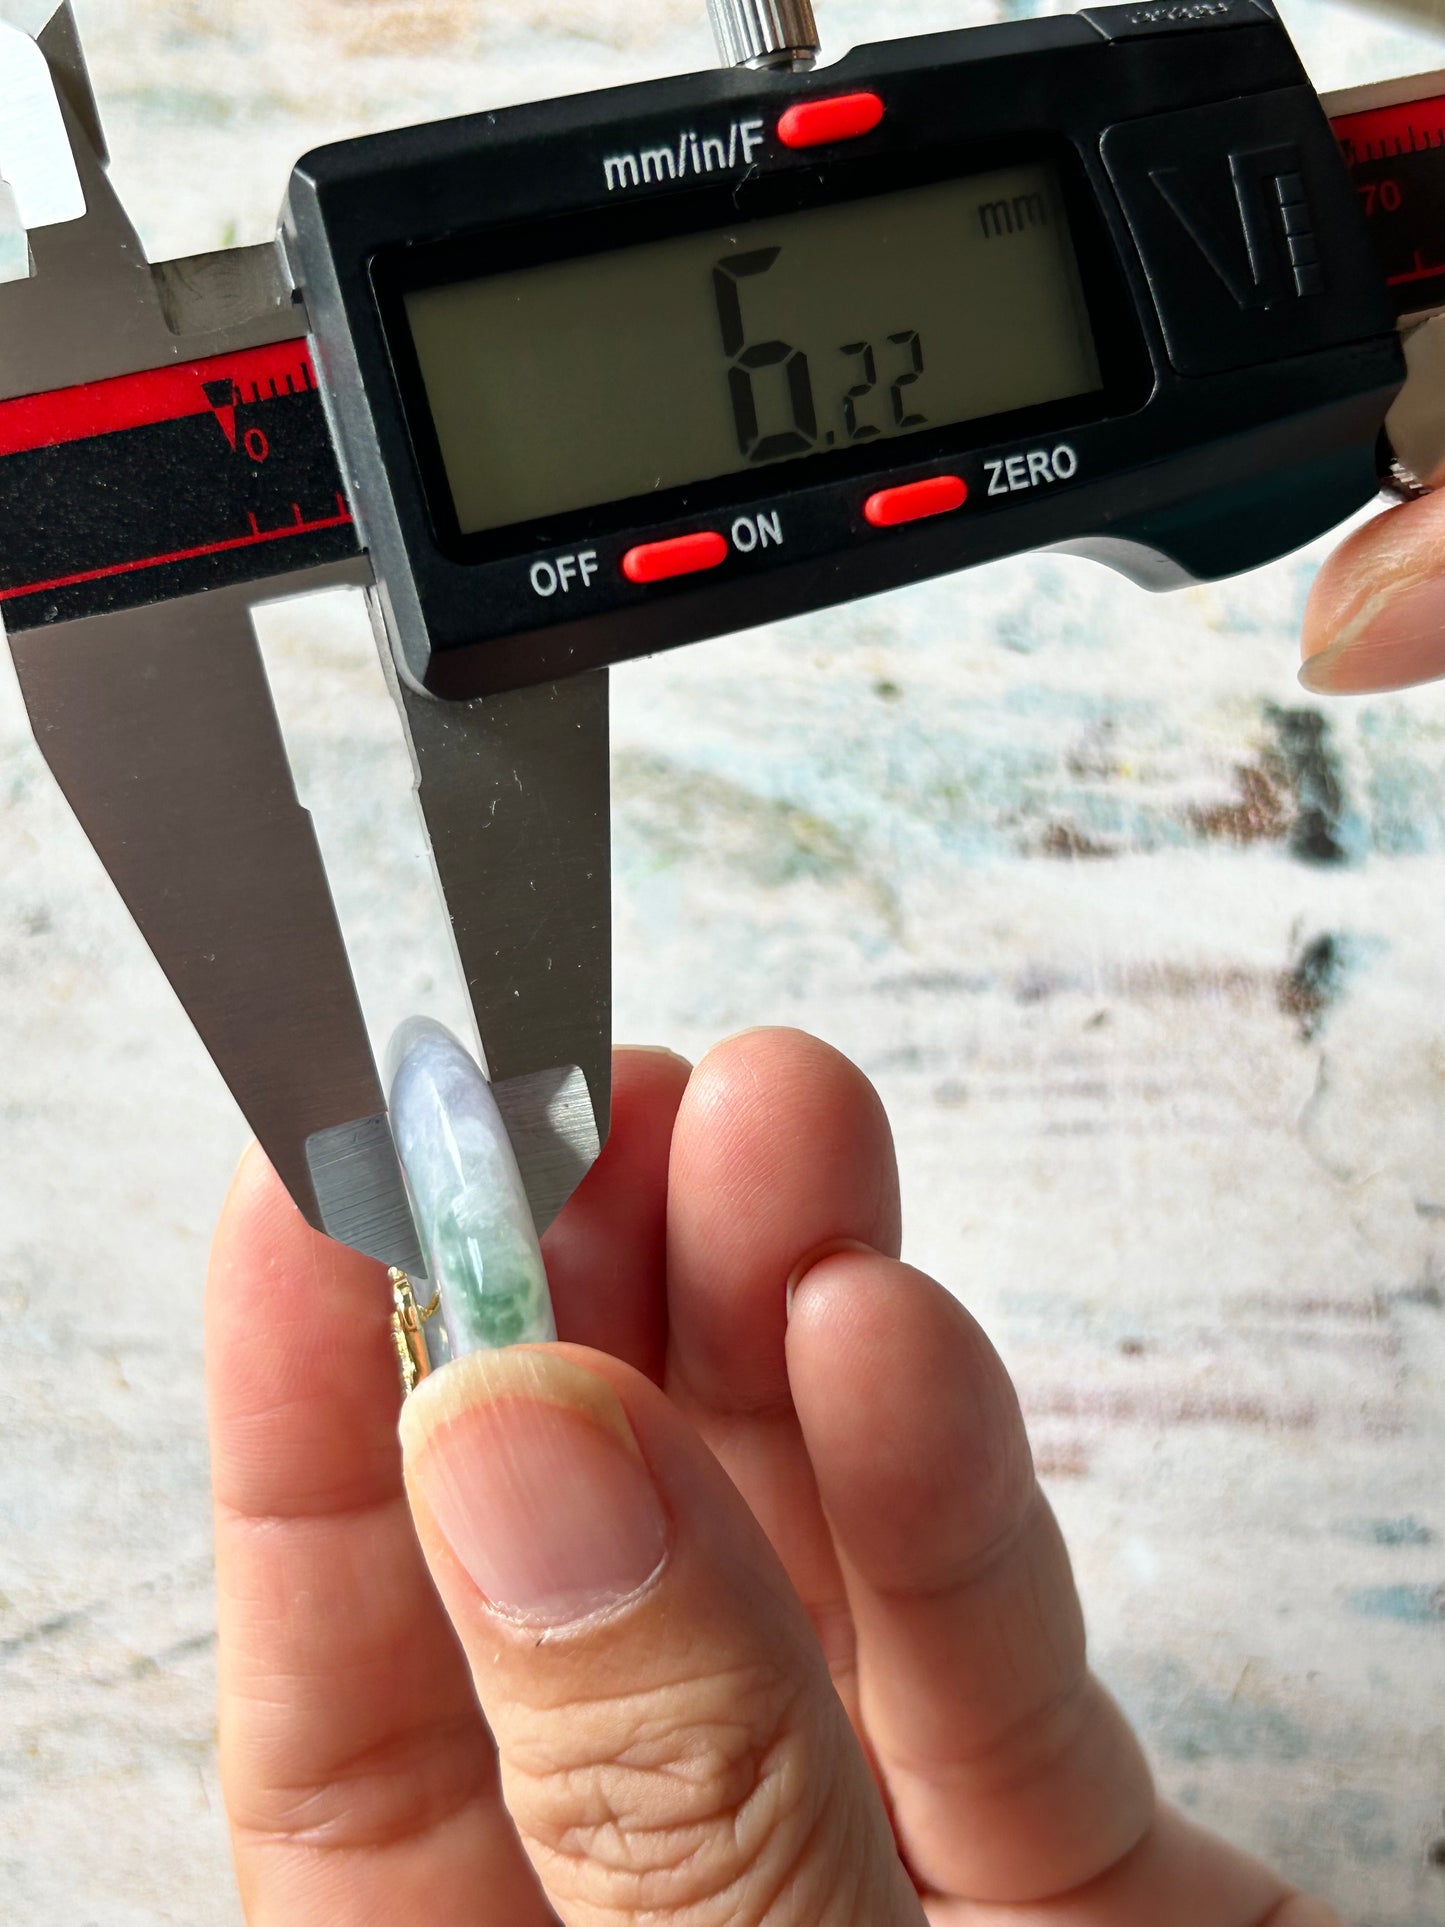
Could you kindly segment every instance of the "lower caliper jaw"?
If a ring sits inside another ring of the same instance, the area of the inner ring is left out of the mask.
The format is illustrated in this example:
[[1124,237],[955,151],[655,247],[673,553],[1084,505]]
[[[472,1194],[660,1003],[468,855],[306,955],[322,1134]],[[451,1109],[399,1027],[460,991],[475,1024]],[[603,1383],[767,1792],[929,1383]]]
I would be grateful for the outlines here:
[[[18,628],[9,641],[32,727],[47,762],[253,1130],[304,1217],[333,1238],[412,1275],[423,1268],[381,1087],[319,848],[294,784],[252,619],[259,602],[370,582],[366,557],[294,574],[56,624]],[[539,1236],[594,1164],[606,1135],[610,1087],[610,902],[607,677],[601,674],[460,706],[406,693],[403,705],[422,807],[475,1019]]]
[[[278,249],[265,248],[150,267],[106,175],[104,144],[68,4],[56,7],[35,44],[5,24],[0,0],[0,165],[31,272],[0,286],[0,600],[23,696],[42,752],[288,1192],[313,1227],[405,1273],[420,1272],[420,1250],[381,1087],[317,840],[296,789],[251,618],[258,603],[318,590],[372,585]],[[539,1234],[592,1166],[606,1136],[610,1081],[610,893],[606,673],[512,695],[452,706],[396,688],[415,763],[419,794],[483,1049]]]
[[270,594],[329,589],[370,578],[365,558],[286,577],[15,632],[9,638],[22,693],[43,756],[251,1126],[299,1208],[311,1223],[372,1256],[404,1268],[418,1258],[414,1231],[386,1125],[382,1093],[310,818],[299,804],[252,623],[252,608]]

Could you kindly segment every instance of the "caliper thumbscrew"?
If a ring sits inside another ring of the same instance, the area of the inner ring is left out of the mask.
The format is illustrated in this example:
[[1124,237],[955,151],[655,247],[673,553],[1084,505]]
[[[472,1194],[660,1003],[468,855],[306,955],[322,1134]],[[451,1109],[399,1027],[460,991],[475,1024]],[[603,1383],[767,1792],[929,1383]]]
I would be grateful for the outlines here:
[[807,71],[817,62],[820,41],[811,0],[707,0],[722,62],[729,67]]

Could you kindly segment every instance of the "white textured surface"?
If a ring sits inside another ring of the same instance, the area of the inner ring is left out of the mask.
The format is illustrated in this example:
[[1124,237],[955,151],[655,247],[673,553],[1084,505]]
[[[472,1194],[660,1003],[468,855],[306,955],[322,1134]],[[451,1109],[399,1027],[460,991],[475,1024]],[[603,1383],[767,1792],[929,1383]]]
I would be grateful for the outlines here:
[[[948,1278],[991,1325],[1018,1376],[1079,1565],[1102,1668],[1144,1725],[1170,1791],[1334,1897],[1362,1927],[1441,1927],[1445,1870],[1430,1865],[1445,1782],[1445,693],[1316,711],[1293,684],[1294,638],[1308,558],[1224,588],[1153,601],[1083,562],[1027,561],[629,669],[616,677],[618,1035],[697,1051],[731,1026],[802,1022],[858,1057],[883,1088],[900,1139],[912,1256]],[[42,770],[6,670],[0,691],[0,1450],[0,1918],[46,1927],[237,1920],[213,1765],[213,1640],[198,1319],[206,1237],[242,1137],[228,1098]],[[265,234],[293,156],[316,141],[371,126],[706,63],[708,30],[693,0],[171,0],[95,0],[82,11],[122,183],[157,256]],[[358,613],[341,599],[269,623],[272,656],[304,693],[300,749],[348,876],[349,923],[380,994],[377,1029],[414,1007],[452,1015],[441,962],[396,934],[417,929],[427,886],[404,813],[380,800],[375,771],[396,740]],[[1437,51],[1320,6],[1290,12],[1323,87],[1425,63]],[[823,20],[832,49],[887,29],[885,9],[833,0]],[[909,27],[947,25],[958,10],[927,0]]]

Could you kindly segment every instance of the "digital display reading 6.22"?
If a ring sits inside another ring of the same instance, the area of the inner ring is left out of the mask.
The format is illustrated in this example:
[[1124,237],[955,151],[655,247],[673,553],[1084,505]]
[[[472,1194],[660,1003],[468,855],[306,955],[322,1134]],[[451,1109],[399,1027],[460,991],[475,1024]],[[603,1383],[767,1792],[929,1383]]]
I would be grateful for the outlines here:
[[405,303],[459,525],[466,534],[544,518],[827,451],[837,451],[1094,392],[1101,380],[1071,237],[1053,168],[1036,164],[411,293]]

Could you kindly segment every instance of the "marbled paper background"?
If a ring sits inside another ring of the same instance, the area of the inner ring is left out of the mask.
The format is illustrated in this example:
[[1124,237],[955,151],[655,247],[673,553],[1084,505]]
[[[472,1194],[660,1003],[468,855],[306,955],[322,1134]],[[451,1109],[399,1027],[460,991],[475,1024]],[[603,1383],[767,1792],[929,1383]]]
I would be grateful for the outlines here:
[[[990,1325],[1021,1383],[1050,1487],[1074,1544],[1101,1668],[1146,1730],[1169,1792],[1335,1898],[1359,1927],[1441,1927],[1445,1897],[1445,690],[1340,707],[1304,700],[1294,680],[1296,626],[1314,555],[1222,587],[1153,600],[1082,561],[1032,559],[628,669],[616,675],[618,1035],[694,1051],[741,1024],[806,1024],[858,1058],[883,1089],[900,1141],[912,1257],[946,1277]],[[213,1756],[213,1629],[198,1313],[207,1234],[243,1135],[230,1101],[44,773],[5,668],[0,706],[0,1918],[45,1927],[236,1922]],[[265,235],[294,155],[323,137],[707,63],[701,0],[84,0],[80,8],[122,184],[156,257]],[[272,617],[267,639],[383,1029],[409,1008],[449,1009],[390,720],[358,611],[339,600]],[[1322,87],[1441,61],[1438,43],[1341,6],[1298,0],[1287,11]],[[947,0],[900,8],[823,0],[830,46],[960,19]]]

